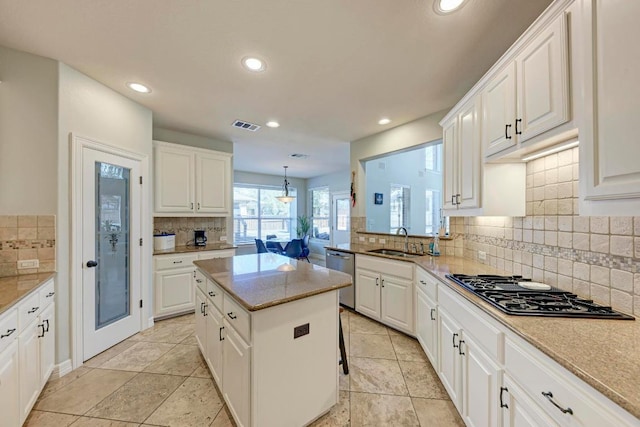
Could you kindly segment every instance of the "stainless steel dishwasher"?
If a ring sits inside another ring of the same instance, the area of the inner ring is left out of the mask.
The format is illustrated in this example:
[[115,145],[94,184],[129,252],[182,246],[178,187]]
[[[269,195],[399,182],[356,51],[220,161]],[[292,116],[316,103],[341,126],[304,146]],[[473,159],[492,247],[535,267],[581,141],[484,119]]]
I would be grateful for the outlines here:
[[340,304],[350,308],[355,309],[355,280],[354,276],[355,262],[355,258],[354,254],[331,249],[326,249],[326,267],[330,269],[340,271],[351,275],[352,279],[352,284],[351,286],[340,289]]

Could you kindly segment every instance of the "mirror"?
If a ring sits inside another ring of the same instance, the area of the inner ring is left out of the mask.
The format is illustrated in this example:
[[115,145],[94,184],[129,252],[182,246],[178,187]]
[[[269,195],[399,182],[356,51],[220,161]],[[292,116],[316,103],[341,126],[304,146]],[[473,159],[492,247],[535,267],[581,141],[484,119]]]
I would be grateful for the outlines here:
[[446,225],[441,215],[443,183],[443,158],[442,139],[404,150],[390,153],[364,161],[366,201],[366,231],[384,234],[395,234],[400,227],[405,227],[410,235],[427,236],[433,235]]

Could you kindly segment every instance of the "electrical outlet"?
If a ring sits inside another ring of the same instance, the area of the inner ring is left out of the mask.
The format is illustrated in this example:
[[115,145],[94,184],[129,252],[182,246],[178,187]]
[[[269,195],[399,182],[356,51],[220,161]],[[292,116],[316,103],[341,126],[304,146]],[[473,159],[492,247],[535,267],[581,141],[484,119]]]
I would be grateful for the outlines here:
[[379,239],[379,243],[381,244],[385,244],[386,243],[386,239],[381,239],[383,238]]
[[365,242],[365,237],[361,236],[359,236],[359,241],[361,242]]
[[39,260],[37,259],[32,259],[30,260],[19,260],[17,264],[17,269],[29,269],[38,268],[39,266]]
[[486,260],[486,252],[484,251],[478,251],[478,259],[481,260]]
[[374,237],[370,237],[369,240],[370,243],[375,243],[375,239]]
[[227,240],[227,236],[220,236],[220,241],[226,242]]

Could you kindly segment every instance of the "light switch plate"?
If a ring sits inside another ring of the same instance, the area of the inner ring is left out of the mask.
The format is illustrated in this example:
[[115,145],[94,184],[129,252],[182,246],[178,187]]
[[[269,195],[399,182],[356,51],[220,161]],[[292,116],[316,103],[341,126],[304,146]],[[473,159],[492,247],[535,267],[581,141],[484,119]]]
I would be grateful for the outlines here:
[[486,252],[482,251],[478,251],[478,259],[481,260],[486,260]]
[[37,259],[32,259],[30,260],[19,260],[17,263],[17,269],[29,269],[38,268],[39,266],[39,260]]
[[220,236],[220,241],[222,241],[226,242],[227,240],[227,236]]
[[359,236],[359,240],[360,242],[364,242],[365,241],[365,237],[361,236]]
[[370,243],[375,243],[375,239],[374,237],[370,237],[369,240]]

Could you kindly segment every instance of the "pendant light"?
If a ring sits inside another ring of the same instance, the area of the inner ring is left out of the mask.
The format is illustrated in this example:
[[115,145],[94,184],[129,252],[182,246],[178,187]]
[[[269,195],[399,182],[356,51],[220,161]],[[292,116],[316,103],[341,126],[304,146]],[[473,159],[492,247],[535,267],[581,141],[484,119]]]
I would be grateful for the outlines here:
[[294,197],[289,195],[289,183],[287,179],[287,170],[288,166],[283,166],[284,168],[284,178],[283,191],[283,195],[275,198],[284,203],[289,203],[293,201]]

